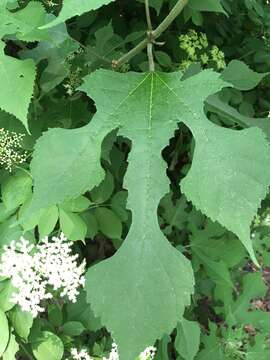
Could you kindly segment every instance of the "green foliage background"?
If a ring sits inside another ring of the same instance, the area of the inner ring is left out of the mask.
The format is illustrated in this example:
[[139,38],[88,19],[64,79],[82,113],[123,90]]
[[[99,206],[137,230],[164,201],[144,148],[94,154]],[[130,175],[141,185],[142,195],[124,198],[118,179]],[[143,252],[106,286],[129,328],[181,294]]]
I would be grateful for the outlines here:
[[[109,353],[113,339],[118,343],[121,360],[133,360],[146,346],[155,345],[157,349],[156,360],[201,360],[265,360],[270,358],[269,330],[270,326],[269,301],[270,236],[268,187],[270,183],[269,119],[270,103],[269,73],[270,63],[270,4],[262,0],[191,0],[154,47],[155,73],[149,73],[147,51],[140,52],[127,63],[112,69],[112,62],[120,58],[145,38],[146,26],[143,0],[48,1],[4,0],[0,5],[0,128],[24,135],[22,150],[27,152],[27,161],[13,167],[12,173],[1,167],[0,240],[1,248],[22,235],[34,243],[45,236],[63,232],[74,245],[74,250],[87,260],[86,286],[76,304],[50,302],[44,316],[34,319],[8,300],[13,289],[9,279],[0,279],[0,355],[5,360],[17,359],[57,360],[68,358],[72,347],[87,348],[96,360]],[[192,61],[178,38],[191,29],[207,35],[209,51],[215,46],[224,53],[225,69],[220,68],[213,59],[203,63],[199,55]],[[157,27],[175,4],[175,0],[151,0],[152,27]]]

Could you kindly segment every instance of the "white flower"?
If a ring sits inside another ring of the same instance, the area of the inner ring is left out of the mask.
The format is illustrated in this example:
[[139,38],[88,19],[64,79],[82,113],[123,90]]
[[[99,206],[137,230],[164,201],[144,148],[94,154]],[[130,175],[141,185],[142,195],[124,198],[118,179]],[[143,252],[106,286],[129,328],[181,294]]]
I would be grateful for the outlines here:
[[156,351],[156,348],[152,346],[147,347],[140,355],[139,358],[141,360],[150,360],[154,359]]
[[45,309],[41,305],[42,301],[53,297],[52,291],[60,290],[60,297],[67,297],[70,301],[75,302],[76,298],[79,293],[78,288],[84,285],[85,280],[83,274],[85,270],[85,260],[78,267],[77,262],[78,255],[72,255],[71,244],[62,233],[59,238],[54,236],[50,243],[47,237],[40,242],[37,246],[31,245],[22,237],[19,242],[12,241],[10,245],[4,247],[4,251],[1,257],[0,266],[0,276],[11,278],[12,284],[17,290],[11,297],[11,301],[21,306],[22,310],[30,312],[35,317]]
[[[139,356],[139,360],[153,360],[155,356],[156,350],[156,348],[152,346],[148,346]],[[113,342],[111,351],[109,357],[110,358],[103,357],[103,360],[119,360],[119,358],[117,344]]]
[[77,360],[93,360],[89,355],[85,349],[83,349],[79,352],[76,348],[72,348],[71,351],[72,359]]

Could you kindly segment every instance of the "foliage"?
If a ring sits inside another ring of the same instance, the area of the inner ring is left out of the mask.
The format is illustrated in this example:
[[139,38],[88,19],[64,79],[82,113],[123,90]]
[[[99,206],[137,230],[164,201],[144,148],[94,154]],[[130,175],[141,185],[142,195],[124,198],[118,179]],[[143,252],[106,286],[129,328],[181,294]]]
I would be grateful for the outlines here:
[[[270,231],[270,208],[268,192],[270,181],[270,127],[269,123],[270,97],[269,85],[270,5],[264,0],[135,0],[127,2],[122,0],[3,0],[0,5],[0,171],[1,197],[0,212],[0,356],[3,360],[22,359],[52,360],[69,359],[150,360],[154,355],[156,360],[253,360],[268,359],[270,351],[269,337]],[[32,314],[21,307],[21,289],[27,296],[22,300],[42,306],[43,314]],[[57,238],[68,239],[66,254],[57,244]],[[63,290],[64,282],[74,290],[72,301]],[[37,287],[46,278],[46,290]],[[40,252],[45,246],[47,253],[40,259]],[[82,274],[86,263],[85,286]]]

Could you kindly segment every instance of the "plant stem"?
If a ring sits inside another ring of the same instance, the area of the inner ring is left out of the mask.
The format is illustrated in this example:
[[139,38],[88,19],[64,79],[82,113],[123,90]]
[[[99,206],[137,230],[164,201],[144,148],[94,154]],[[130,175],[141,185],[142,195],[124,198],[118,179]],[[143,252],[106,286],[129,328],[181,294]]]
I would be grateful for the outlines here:
[[145,0],[145,9],[147,24],[149,32],[150,31],[152,31],[152,25],[150,13],[149,2],[149,0]]
[[153,53],[153,48],[152,25],[150,11],[149,4],[149,0],[145,0],[145,10],[147,23],[148,29],[147,35],[148,37],[147,51],[149,66],[149,70],[150,72],[154,72],[155,71],[155,67]]
[[154,72],[155,70],[155,66],[153,54],[153,43],[149,41],[147,45],[147,50],[149,66],[149,70],[150,72]]
[[[181,12],[184,8],[188,2],[190,0],[178,0],[178,1],[167,16],[161,23],[154,31],[151,31],[151,35],[153,40],[157,39],[170,25]],[[114,60],[112,64],[114,68],[116,68],[122,65],[127,62],[140,52],[147,47],[147,45],[149,42],[148,36],[126,54],[125,54],[117,60]]]

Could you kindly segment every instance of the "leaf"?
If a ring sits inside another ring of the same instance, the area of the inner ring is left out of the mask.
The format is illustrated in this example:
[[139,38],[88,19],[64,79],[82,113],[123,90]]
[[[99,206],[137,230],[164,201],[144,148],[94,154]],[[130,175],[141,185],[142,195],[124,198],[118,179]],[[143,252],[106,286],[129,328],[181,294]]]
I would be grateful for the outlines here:
[[12,360],[16,359],[15,355],[19,350],[19,346],[14,335],[12,334],[11,333],[9,340],[8,345],[3,355],[3,360]]
[[3,202],[7,210],[14,210],[26,201],[26,200],[32,193],[32,180],[29,175],[25,173],[20,171],[7,178],[3,181],[1,189],[2,191],[2,196]]
[[226,14],[226,13],[221,4],[221,0],[190,0],[188,4],[189,7],[193,10],[200,11],[213,12],[217,12],[221,13]]
[[95,331],[99,330],[102,326],[100,323],[99,319],[95,316],[90,306],[86,301],[86,295],[85,291],[81,291],[77,299],[76,303],[68,303],[66,306],[67,320],[70,321],[74,321],[82,323],[85,328],[91,331]]
[[0,87],[0,108],[5,111],[17,117],[24,125],[28,129],[27,117],[28,109],[33,92],[35,77],[35,67],[34,63],[31,59],[25,60],[20,60],[4,55],[4,45],[0,40],[0,78],[4,80],[6,85]]
[[80,3],[76,0],[63,0],[63,5],[61,10],[57,18],[51,22],[41,27],[41,29],[49,28],[59,24],[73,17],[79,15],[77,16],[81,15],[86,12],[97,9],[104,5],[108,4],[115,0],[80,0]]
[[[241,324],[242,323],[248,323],[249,311],[251,304],[251,300],[265,297],[267,289],[262,276],[262,274],[259,270],[258,272],[248,274],[243,277],[243,285],[242,294],[237,297],[236,301],[232,304],[232,308],[231,312],[233,316],[237,323]],[[263,315],[266,317],[268,314]]]
[[51,207],[43,210],[40,217],[38,221],[38,226],[40,237],[42,238],[50,234],[54,229],[58,220],[58,215],[59,215],[57,206],[53,206]]
[[47,331],[43,331],[39,337],[32,343],[32,347],[33,353],[36,359],[39,360],[61,360],[64,352],[64,347],[62,342],[59,337],[52,333]]
[[0,309],[5,312],[11,310],[15,305],[14,303],[10,301],[11,296],[15,291],[15,289],[9,279],[5,280],[0,282]]
[[202,342],[204,345],[204,349],[200,352],[196,358],[196,360],[228,360],[228,359],[223,352],[221,340],[216,335],[217,326],[213,323],[210,323],[209,326],[210,330],[210,334],[209,336],[205,335],[202,337]]
[[[142,351],[166,333],[170,333],[182,317],[184,309],[189,303],[194,281],[190,264],[184,256],[170,245],[160,230],[157,218],[157,209],[160,199],[169,191],[169,182],[166,176],[166,165],[161,156],[161,152],[167,145],[181,121],[189,127],[195,139],[195,149],[192,167],[182,184],[182,188],[195,205],[209,216],[236,232],[255,259],[249,236],[249,225],[268,189],[270,151],[268,144],[260,130],[256,128],[239,131],[221,128],[209,121],[204,114],[204,101],[211,95],[229,85],[221,79],[219,74],[207,69],[183,81],[179,73],[151,73],[143,74],[135,73],[123,74],[110,71],[100,70],[84,78],[81,90],[85,92],[96,102],[97,112],[89,124],[82,128],[74,130],[51,130],[38,141],[33,164],[35,208],[47,206],[48,201],[52,204],[77,197],[100,182],[104,173],[100,166],[100,149],[104,137],[114,129],[118,129],[119,135],[130,139],[132,144],[124,186],[129,191],[127,207],[132,211],[132,225],[125,241],[115,255],[89,269],[86,282],[87,298],[96,315],[112,334],[119,347],[120,359],[132,360]],[[63,170],[63,164],[68,162],[69,166]],[[164,313],[164,302],[167,306]]]
[[198,323],[194,321],[189,321],[183,318],[181,322],[177,326],[177,334],[175,342],[175,347],[178,353],[186,360],[193,360],[197,353],[199,349],[200,343],[200,327]]
[[111,196],[113,192],[114,188],[114,180],[112,174],[108,171],[107,171],[104,179],[99,186],[94,188],[91,192],[91,198],[94,203],[102,203],[107,201]]
[[85,329],[85,328],[80,322],[76,321],[71,321],[64,323],[62,327],[62,331],[65,335],[72,336],[79,336]]
[[229,82],[236,88],[240,90],[250,90],[257,86],[263,78],[270,73],[258,73],[249,68],[244,62],[237,60],[232,60],[225,69],[222,73],[222,77],[225,81]]
[[122,224],[120,220],[116,214],[112,211],[109,209],[102,207],[94,210],[95,219],[96,218],[97,219],[99,230],[105,235],[112,239],[117,239],[121,238],[122,232]]
[[61,229],[67,238],[74,241],[79,240],[80,240],[84,241],[87,231],[87,227],[83,219],[80,215],[70,212],[68,212],[60,208],[59,207],[59,211],[60,227]]
[[45,24],[46,16],[46,10],[42,4],[34,1],[30,1],[27,6],[20,10],[15,12],[11,12],[4,8],[0,15],[0,34],[6,35],[15,34],[18,39],[23,41],[30,42],[38,41],[42,40],[46,40],[48,36],[47,31],[41,30],[37,28]]
[[79,196],[78,198],[70,200],[61,204],[61,208],[62,208],[67,211],[74,212],[82,212],[88,209],[91,204],[90,200],[84,196]]
[[266,135],[269,141],[270,139],[270,118],[253,118],[245,116],[241,114],[235,109],[231,106],[219,99],[217,95],[209,96],[206,103],[209,110],[221,116],[230,121],[240,125],[242,127],[257,127],[261,129]]
[[5,314],[1,309],[0,311],[0,327],[1,331],[0,342],[0,358],[3,354],[8,344],[9,338],[9,327],[7,318]]
[[17,304],[9,313],[9,317],[12,325],[16,333],[22,338],[26,341],[27,341],[31,328],[33,324],[33,318],[31,314],[31,313],[23,311],[21,309]]

